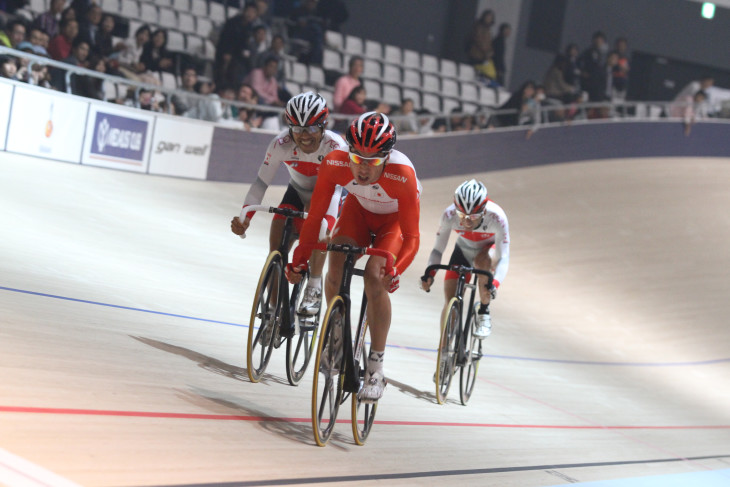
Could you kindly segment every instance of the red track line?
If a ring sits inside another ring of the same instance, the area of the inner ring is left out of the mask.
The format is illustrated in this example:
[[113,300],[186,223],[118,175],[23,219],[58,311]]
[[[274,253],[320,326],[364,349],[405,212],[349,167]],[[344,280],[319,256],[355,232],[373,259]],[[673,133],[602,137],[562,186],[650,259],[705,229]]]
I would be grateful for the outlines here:
[[[278,422],[307,423],[311,422],[311,418],[290,418],[259,416],[180,413],[102,410],[59,408],[49,408],[10,406],[0,406],[0,413],[22,413],[41,414],[134,417],[176,419],[191,419]],[[497,428],[536,429],[573,429],[596,430],[640,429],[647,430],[677,430],[700,429],[730,429],[730,425],[631,426],[575,425],[547,425],[513,424],[471,423],[417,421],[400,421],[376,420],[375,423],[381,425],[406,426],[431,426]],[[350,423],[350,419],[339,419],[337,423]]]

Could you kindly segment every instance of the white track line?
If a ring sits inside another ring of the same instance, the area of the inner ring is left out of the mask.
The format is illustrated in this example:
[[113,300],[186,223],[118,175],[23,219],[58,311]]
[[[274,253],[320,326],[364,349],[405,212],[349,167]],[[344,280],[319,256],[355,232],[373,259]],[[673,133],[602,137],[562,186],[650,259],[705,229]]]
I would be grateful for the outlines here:
[[0,448],[0,485],[8,487],[80,487],[80,485],[64,478],[48,470],[20,457]]

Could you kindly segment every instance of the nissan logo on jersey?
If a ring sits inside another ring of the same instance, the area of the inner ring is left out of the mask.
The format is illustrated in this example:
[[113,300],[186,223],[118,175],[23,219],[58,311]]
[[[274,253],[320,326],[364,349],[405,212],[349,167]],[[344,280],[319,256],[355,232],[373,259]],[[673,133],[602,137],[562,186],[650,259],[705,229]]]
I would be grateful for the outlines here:
[[97,112],[91,150],[91,154],[102,156],[107,156],[141,162],[144,158],[144,151],[148,122],[141,120],[124,117],[101,112]]

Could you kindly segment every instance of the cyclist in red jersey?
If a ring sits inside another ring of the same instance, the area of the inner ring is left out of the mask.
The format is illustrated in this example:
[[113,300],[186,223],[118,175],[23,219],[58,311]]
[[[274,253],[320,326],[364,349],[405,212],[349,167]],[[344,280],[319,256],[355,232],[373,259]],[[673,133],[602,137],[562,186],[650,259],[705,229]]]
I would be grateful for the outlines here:
[[[391,317],[391,305],[389,295],[399,287],[399,275],[411,264],[419,247],[420,185],[411,161],[402,153],[393,149],[396,139],[396,130],[386,115],[369,111],[353,121],[345,133],[349,151],[336,150],[328,154],[323,161],[314,191],[308,217],[302,227],[299,246],[295,249],[287,276],[292,283],[301,279],[298,275],[306,266],[309,253],[302,250],[316,243],[321,220],[325,215],[331,197],[338,185],[349,191],[332,234],[332,243],[374,247],[391,252],[395,258],[394,268],[386,275],[384,257],[371,256],[365,266],[364,281],[368,304],[368,316],[371,344],[364,386],[357,395],[363,402],[375,402],[382,396],[386,383],[383,371],[383,359]],[[325,281],[325,292],[328,302],[336,295],[340,285],[345,256],[339,252],[329,255],[329,267]]]

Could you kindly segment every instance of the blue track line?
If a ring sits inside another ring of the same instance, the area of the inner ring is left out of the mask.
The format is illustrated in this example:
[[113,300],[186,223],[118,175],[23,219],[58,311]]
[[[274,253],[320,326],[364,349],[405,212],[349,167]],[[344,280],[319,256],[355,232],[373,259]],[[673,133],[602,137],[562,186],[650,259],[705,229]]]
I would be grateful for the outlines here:
[[[725,358],[701,361],[685,362],[656,362],[652,363],[630,362],[613,362],[587,361],[560,359],[536,358],[514,356],[485,354],[484,358],[549,363],[557,363],[577,365],[632,367],[674,367],[695,366],[714,365],[724,363],[730,363],[730,358]],[[209,319],[132,307],[56,295],[0,286],[0,290],[69,301],[113,308],[173,317],[203,322],[248,328],[247,324],[236,323]],[[427,352],[435,352],[435,349],[398,345],[386,345],[391,348],[399,348],[409,350]]]

